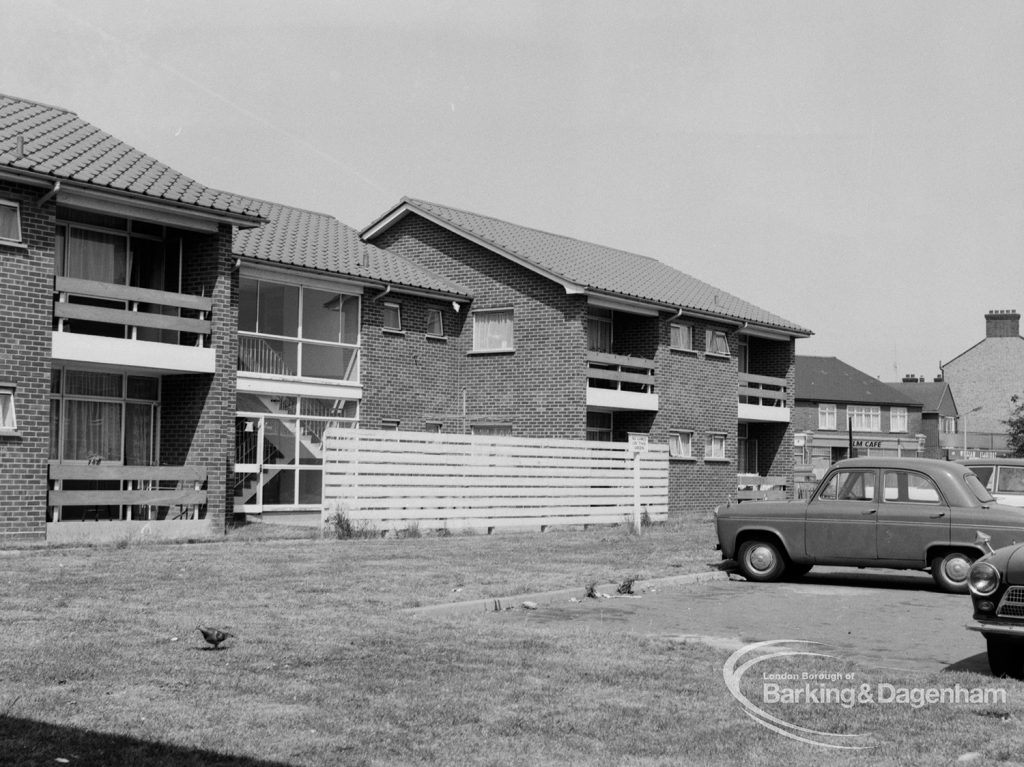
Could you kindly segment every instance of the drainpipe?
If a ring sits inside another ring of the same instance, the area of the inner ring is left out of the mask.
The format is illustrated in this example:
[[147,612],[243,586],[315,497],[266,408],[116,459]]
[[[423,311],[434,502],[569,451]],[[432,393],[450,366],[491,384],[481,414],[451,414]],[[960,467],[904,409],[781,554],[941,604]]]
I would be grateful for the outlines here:
[[385,297],[391,292],[392,288],[391,284],[387,284],[384,291],[378,295],[373,297],[372,301],[377,301]]
[[41,206],[47,202],[59,192],[61,188],[61,181],[56,181],[51,189],[37,200],[37,204]]

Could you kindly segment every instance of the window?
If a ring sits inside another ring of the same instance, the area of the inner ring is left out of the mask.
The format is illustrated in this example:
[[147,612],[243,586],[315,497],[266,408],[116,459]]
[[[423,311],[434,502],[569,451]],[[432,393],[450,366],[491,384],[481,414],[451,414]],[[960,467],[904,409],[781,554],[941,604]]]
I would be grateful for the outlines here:
[[670,326],[670,348],[676,350],[693,351],[693,330],[692,326],[684,324],[672,323]]
[[18,204],[5,201],[0,201],[0,240],[17,242],[21,242],[22,237],[20,225],[20,213]]
[[906,407],[892,407],[890,411],[890,432],[908,432],[908,412]]
[[15,387],[11,384],[0,384],[0,432],[16,431],[15,404],[14,406]]
[[382,327],[386,330],[402,331],[401,308],[399,304],[391,303],[385,303],[383,307]]
[[693,433],[688,431],[673,431],[669,433],[669,453],[670,457],[687,459],[692,458],[692,443]]
[[875,473],[872,469],[867,471],[838,471],[831,476],[821,490],[818,497],[823,500],[842,501],[854,500],[859,501],[869,501],[874,499]]
[[881,411],[880,407],[862,406],[848,406],[847,413],[852,425],[852,430],[862,431],[877,432],[881,431]]
[[392,431],[396,431],[399,429],[400,421],[396,420],[388,419],[382,419],[381,426],[382,430]]
[[470,426],[472,435],[479,436],[512,436],[512,427],[508,424],[474,424]]
[[905,471],[885,471],[884,476],[883,486],[885,502],[920,503],[927,503],[938,504],[942,500],[937,488],[930,478],[923,475]]
[[335,291],[243,277],[239,281],[239,321],[238,372],[282,376],[357,381],[359,377],[359,347],[360,297]]
[[726,438],[726,434],[717,434],[714,433],[706,435],[705,441],[705,452],[704,456],[705,460],[726,460],[725,448]]
[[586,415],[586,420],[587,424],[586,435],[587,440],[594,441],[603,441],[608,442],[612,441],[612,434],[613,418],[612,413],[608,412],[594,411],[588,411]]
[[729,344],[725,331],[712,330],[706,330],[706,353],[721,356],[730,356]]
[[613,315],[611,310],[594,307],[589,307],[588,312],[588,349],[595,352],[608,353],[612,352]]
[[478,311],[473,313],[473,351],[510,351],[514,350],[513,325],[513,312],[510,308],[506,310],[496,310]]
[[941,433],[950,434],[956,433],[956,416],[943,416],[940,421],[940,427]]
[[835,404],[819,404],[818,421],[818,428],[822,430],[836,430],[837,408]]
[[426,334],[430,336],[444,337],[443,318],[442,310],[435,308],[428,308],[426,315]]
[[426,422],[425,424],[424,431],[428,433],[442,433],[442,423],[438,422]]
[[1024,467],[1006,466],[1001,466],[999,470],[997,488],[997,492],[1002,493],[1024,493]]

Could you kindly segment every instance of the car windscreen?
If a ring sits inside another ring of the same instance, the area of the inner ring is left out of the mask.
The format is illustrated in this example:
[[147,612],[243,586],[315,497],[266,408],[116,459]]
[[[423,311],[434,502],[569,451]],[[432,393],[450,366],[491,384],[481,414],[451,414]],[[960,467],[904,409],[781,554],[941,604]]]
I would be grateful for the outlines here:
[[993,503],[996,501],[974,473],[969,472],[964,477],[966,484],[981,503]]

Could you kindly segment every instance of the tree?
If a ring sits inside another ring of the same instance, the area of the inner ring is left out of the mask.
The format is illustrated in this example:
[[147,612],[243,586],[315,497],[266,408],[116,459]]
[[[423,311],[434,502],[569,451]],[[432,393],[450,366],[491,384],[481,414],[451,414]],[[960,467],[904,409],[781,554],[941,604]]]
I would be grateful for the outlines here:
[[1008,435],[1007,444],[1013,450],[1013,454],[1018,457],[1024,457],[1024,399],[1019,395],[1013,395],[1010,399],[1013,408],[1011,412],[1010,418],[1002,422],[1008,427]]

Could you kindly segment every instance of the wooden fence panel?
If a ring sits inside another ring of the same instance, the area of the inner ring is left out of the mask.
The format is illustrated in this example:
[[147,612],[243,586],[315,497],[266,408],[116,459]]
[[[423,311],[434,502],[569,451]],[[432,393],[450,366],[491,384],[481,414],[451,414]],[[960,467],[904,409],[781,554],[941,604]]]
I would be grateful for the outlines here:
[[665,521],[668,510],[668,447],[654,444],[638,456],[639,482],[629,444],[621,443],[551,440],[330,428],[324,434],[324,519],[337,512],[386,532],[410,527],[485,530],[506,527],[547,527],[552,525],[617,524],[633,518],[635,498],[652,521]]

